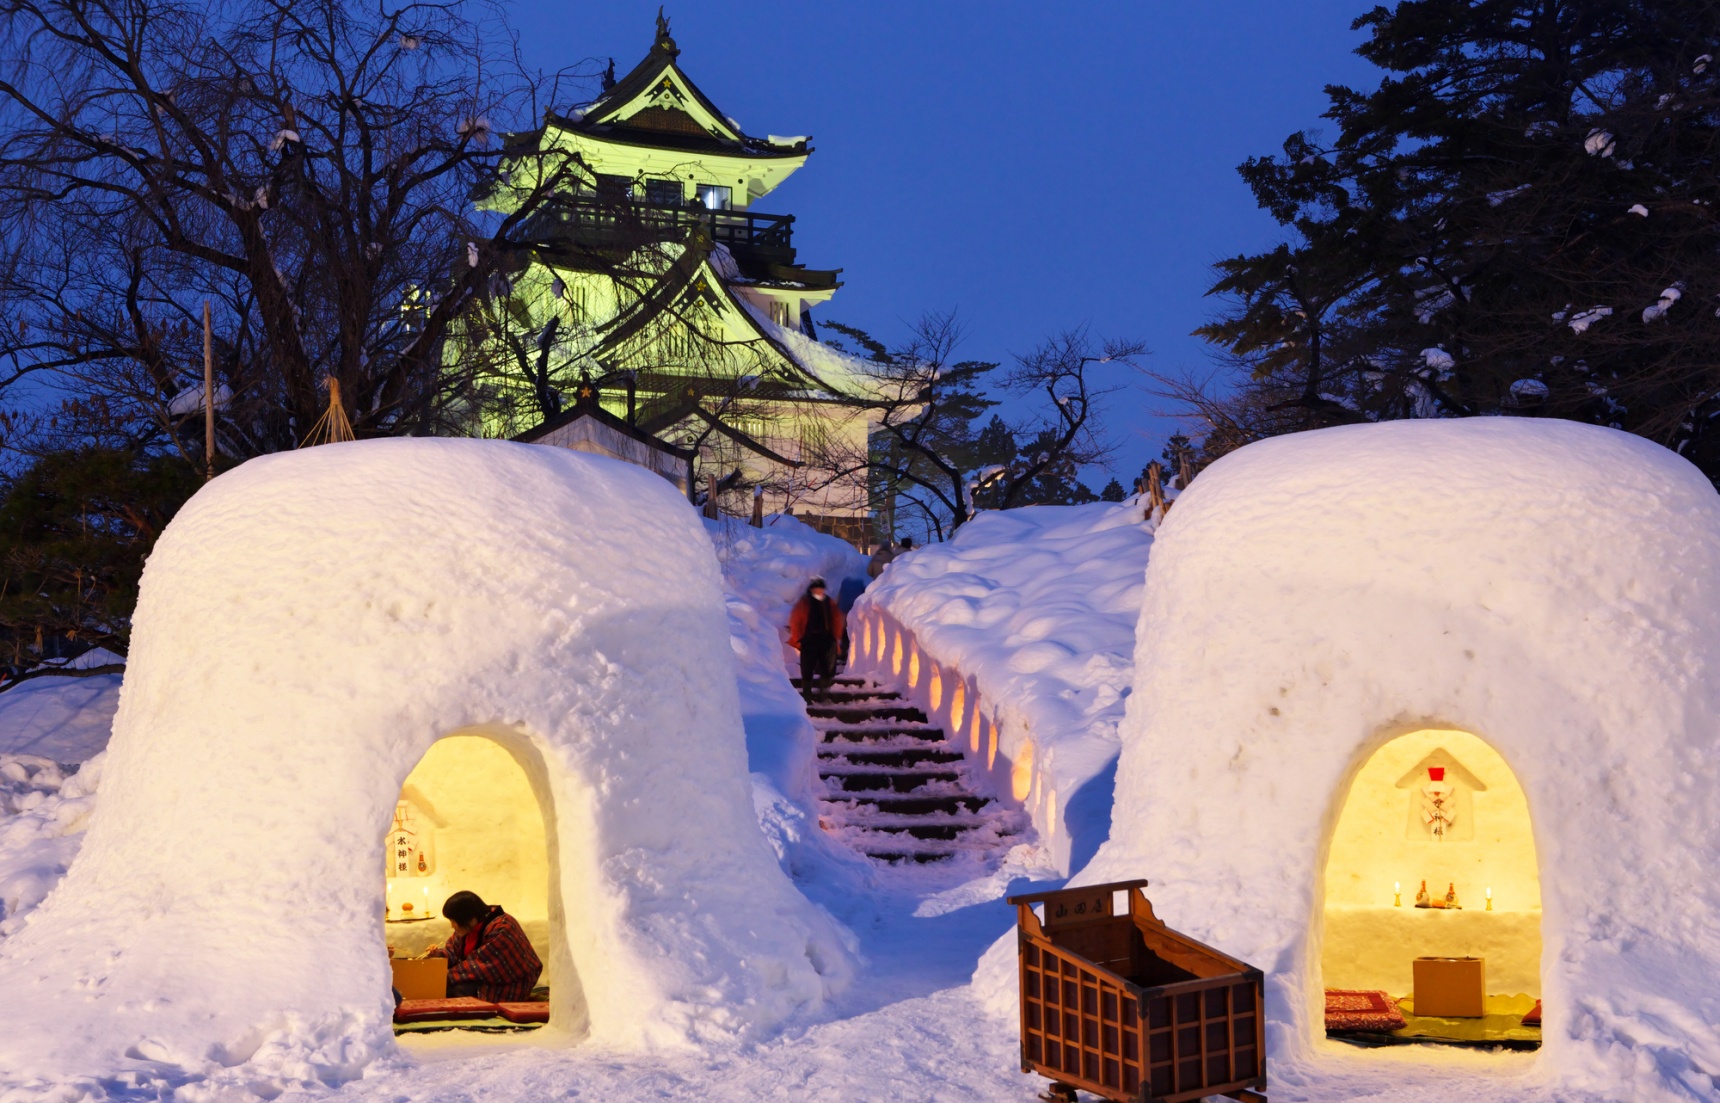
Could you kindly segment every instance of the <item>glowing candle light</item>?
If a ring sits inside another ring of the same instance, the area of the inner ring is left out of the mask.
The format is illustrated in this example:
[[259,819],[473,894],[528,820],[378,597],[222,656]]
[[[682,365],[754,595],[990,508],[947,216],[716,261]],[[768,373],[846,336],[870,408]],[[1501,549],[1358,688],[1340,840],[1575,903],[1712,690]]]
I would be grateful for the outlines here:
[[1401,906],[1401,883],[1394,881],[1394,907]]
[[1485,910],[1492,910],[1493,908],[1492,894],[1490,886],[1486,888],[1485,893],[1486,901]]

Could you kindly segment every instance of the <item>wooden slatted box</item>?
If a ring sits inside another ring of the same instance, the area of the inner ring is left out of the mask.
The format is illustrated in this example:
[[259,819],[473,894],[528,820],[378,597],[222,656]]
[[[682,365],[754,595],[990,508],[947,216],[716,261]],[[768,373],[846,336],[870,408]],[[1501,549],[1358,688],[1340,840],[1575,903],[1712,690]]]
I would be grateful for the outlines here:
[[1085,1090],[1120,1103],[1180,1103],[1216,1094],[1251,1099],[1266,1086],[1262,1023],[1263,973],[1169,928],[1158,920],[1143,892],[1148,882],[1137,880],[1008,898],[1017,906],[1022,1016],[1022,1067],[1068,1088]]

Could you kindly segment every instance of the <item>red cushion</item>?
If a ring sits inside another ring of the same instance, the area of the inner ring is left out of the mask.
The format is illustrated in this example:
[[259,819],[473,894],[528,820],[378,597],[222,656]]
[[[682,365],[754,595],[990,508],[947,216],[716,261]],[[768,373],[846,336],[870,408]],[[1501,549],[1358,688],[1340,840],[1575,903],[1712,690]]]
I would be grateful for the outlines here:
[[404,1000],[395,1010],[394,1021],[403,1023],[447,1019],[494,1018],[499,1012],[498,1004],[474,998],[465,997],[449,999]]
[[547,1023],[549,1019],[549,1006],[547,1001],[504,1001],[496,1004],[501,1016],[514,1023]]
[[1521,1025],[1538,1027],[1542,1025],[1542,1005],[1540,1000],[1537,1000],[1533,1008],[1522,1017]]

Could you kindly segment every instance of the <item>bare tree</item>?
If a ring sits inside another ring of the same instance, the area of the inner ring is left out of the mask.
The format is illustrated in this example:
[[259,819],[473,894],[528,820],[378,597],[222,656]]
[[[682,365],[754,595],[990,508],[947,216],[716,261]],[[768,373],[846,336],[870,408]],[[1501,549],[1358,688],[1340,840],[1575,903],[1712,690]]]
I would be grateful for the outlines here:
[[[30,433],[43,448],[80,440],[177,447],[190,459],[202,451],[201,308],[208,299],[215,309],[220,449],[231,458],[296,446],[329,406],[327,380],[335,379],[360,436],[434,432],[468,389],[446,347],[453,323],[529,246],[525,233],[534,213],[581,168],[565,158],[517,171],[533,150],[503,147],[502,130],[534,121],[561,79],[534,79],[519,65],[510,36],[491,11],[456,3],[415,3],[389,11],[332,0],[259,0],[203,5],[170,0],[14,0],[0,10],[0,360],[14,448]],[[514,167],[505,207],[477,210],[471,196],[490,188],[504,162]]]
[[977,422],[999,402],[985,391],[998,363],[955,360],[964,333],[952,314],[932,314],[920,321],[906,345],[892,351],[859,330],[825,321],[824,328],[843,334],[868,354],[873,376],[870,396],[853,402],[872,415],[874,427],[867,455],[838,454],[834,449],[816,457],[812,465],[839,479],[863,470],[869,473],[874,510],[890,518],[903,506],[940,539],[953,532],[983,508],[1007,508],[1039,500],[1034,493],[1048,474],[1105,462],[1113,447],[1102,431],[1103,398],[1118,388],[1095,379],[1094,364],[1134,365],[1146,350],[1138,341],[1096,340],[1084,330],[1065,331],[1018,358],[998,382],[998,390],[1028,412],[1010,422],[993,416],[998,440],[992,443]]

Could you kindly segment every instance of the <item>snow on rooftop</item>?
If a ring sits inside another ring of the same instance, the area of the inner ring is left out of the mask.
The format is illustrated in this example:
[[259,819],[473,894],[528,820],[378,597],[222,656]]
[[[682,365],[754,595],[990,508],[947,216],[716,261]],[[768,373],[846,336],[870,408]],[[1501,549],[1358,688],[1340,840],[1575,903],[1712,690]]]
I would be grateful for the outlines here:
[[857,397],[895,397],[890,384],[874,374],[863,360],[811,338],[799,330],[774,321],[766,311],[742,294],[734,298],[745,309],[762,332],[782,346],[799,365],[829,392]]

